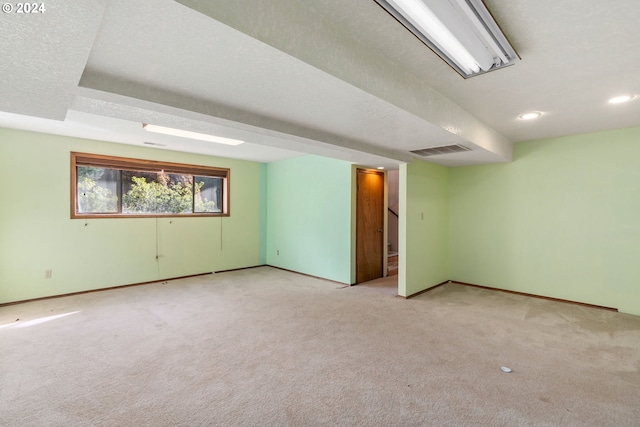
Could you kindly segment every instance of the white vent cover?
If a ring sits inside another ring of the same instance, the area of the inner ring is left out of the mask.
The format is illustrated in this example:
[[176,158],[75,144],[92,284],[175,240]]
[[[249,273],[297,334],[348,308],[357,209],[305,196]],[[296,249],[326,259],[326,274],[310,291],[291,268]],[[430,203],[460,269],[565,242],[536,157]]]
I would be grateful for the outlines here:
[[439,155],[456,153],[460,152],[471,151],[471,149],[461,145],[449,145],[447,146],[434,147],[409,151],[412,153],[424,157]]

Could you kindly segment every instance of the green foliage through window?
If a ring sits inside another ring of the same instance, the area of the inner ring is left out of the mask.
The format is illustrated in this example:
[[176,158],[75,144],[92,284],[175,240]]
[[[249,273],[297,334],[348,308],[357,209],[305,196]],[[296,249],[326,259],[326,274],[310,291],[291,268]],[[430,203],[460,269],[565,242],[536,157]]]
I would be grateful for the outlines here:
[[86,165],[76,165],[76,215],[104,215],[108,216],[121,215],[170,215],[215,214],[223,213],[223,193],[225,176],[201,176],[193,174],[169,173],[162,171],[142,171]]
[[77,176],[78,212],[105,213],[118,213],[118,197],[115,191],[117,187],[117,182],[114,182],[114,177],[109,177],[111,171],[100,168],[84,167],[79,167]]

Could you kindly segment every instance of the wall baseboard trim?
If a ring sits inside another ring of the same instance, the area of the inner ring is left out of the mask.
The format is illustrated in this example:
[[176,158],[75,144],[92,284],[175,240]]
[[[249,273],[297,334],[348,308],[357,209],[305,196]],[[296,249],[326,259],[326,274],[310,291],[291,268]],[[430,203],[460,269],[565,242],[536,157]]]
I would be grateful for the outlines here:
[[160,284],[164,282],[188,278],[229,272],[238,271],[263,267],[270,267],[281,270],[305,276],[338,284],[342,286],[350,286],[352,285],[336,281],[291,270],[266,264],[252,266],[197,274],[196,274],[155,280],[109,287],[54,295],[42,297],[13,301],[4,303],[0,303],[0,307],[8,306],[44,300],[59,298],[97,292],[119,289],[136,286],[155,284]]
[[592,304],[569,300],[522,292],[486,286],[452,280],[448,280],[418,292],[405,297],[398,295],[399,298],[409,299],[430,291],[434,289],[449,283],[454,283],[466,286],[495,291],[530,297],[552,301],[566,303],[605,310],[609,311],[618,312],[617,308],[610,307]]
[[406,299],[410,299],[422,294],[430,291],[446,284],[450,283],[452,281],[447,280],[445,281],[430,287],[423,290],[407,296],[406,297],[398,295],[398,297]]
[[260,264],[262,265],[257,265],[253,266],[230,269],[215,271],[214,274],[224,273],[238,271],[244,270],[257,268],[267,266],[266,264]]
[[130,287],[154,284],[159,284],[170,281],[213,274],[211,271],[207,273],[204,273],[168,278],[130,284],[121,285],[103,288],[100,288],[82,291],[61,294],[22,300],[0,303],[0,307],[8,306],[26,303],[30,302],[46,300],[65,297],[97,292],[119,289]]
[[486,286],[463,282],[453,280],[449,283],[454,283],[466,286],[474,287],[489,290],[503,292],[518,295],[530,297],[552,301],[572,304],[587,307],[601,309],[611,311],[618,312],[617,308],[608,307],[581,302],[563,299],[528,293],[492,287]]
[[293,273],[301,275],[308,277],[326,281],[344,286],[354,286],[351,284],[337,281],[330,279],[325,278],[304,273],[293,270],[288,269],[267,264],[266,266],[276,269]]
[[[225,270],[213,272],[196,274],[136,283],[68,293],[8,302],[4,303],[0,303],[0,307],[8,306],[37,301],[59,298],[97,292],[112,290],[136,286],[155,284],[160,284],[164,282],[194,277],[251,269],[262,267],[269,267],[296,274],[337,284],[344,286],[356,286],[351,284],[341,282],[288,269],[266,264]],[[443,285],[451,283],[488,290],[502,292],[529,297],[570,304],[616,312],[618,312],[617,308],[610,307],[557,298],[534,294],[480,285],[464,282],[452,280],[447,280],[440,283],[405,297],[398,295],[396,296],[407,300],[433,290]]]

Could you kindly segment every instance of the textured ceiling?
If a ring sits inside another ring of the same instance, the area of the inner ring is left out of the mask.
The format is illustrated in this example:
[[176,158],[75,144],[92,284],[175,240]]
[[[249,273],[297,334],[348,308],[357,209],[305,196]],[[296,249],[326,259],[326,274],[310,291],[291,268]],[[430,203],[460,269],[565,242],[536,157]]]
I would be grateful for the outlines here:
[[[486,0],[487,3],[523,60],[511,71],[503,70],[461,83],[449,77],[434,82],[443,94],[507,137],[514,142],[549,137],[640,125],[640,101],[625,105],[612,106],[607,103],[608,99],[620,93],[640,94],[640,79],[637,71],[640,66],[640,32],[637,27],[640,16],[640,4],[637,0],[589,1],[546,0],[532,1]],[[544,116],[537,122],[524,122],[516,119],[518,114],[532,110],[544,112]]]
[[[78,2],[54,0],[47,2],[44,15],[0,15],[0,73],[0,126],[20,128],[132,144],[155,142],[169,149],[267,162],[307,153],[343,159],[364,165],[393,167],[412,159],[409,150],[462,143],[473,151],[429,158],[438,164],[457,165],[510,161],[512,142],[615,128],[640,125],[640,100],[611,107],[605,100],[620,93],[640,94],[640,80],[636,76],[640,63],[640,33],[636,29],[640,8],[638,0],[595,1],[589,0],[485,1],[522,59],[518,64],[495,72],[464,80],[371,0],[261,1],[160,0],[152,2],[93,0]],[[230,147],[147,133],[140,128],[143,121],[246,140],[248,144]],[[538,121],[526,122],[516,119],[519,114],[533,109],[545,113]]]

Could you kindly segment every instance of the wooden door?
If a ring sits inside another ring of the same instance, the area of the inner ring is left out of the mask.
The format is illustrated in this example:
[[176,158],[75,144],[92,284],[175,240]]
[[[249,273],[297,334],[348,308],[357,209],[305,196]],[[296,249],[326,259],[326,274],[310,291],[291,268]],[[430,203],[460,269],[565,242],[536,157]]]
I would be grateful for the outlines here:
[[383,276],[384,222],[384,173],[370,170],[357,169],[357,192],[356,215],[356,283],[372,280]]

